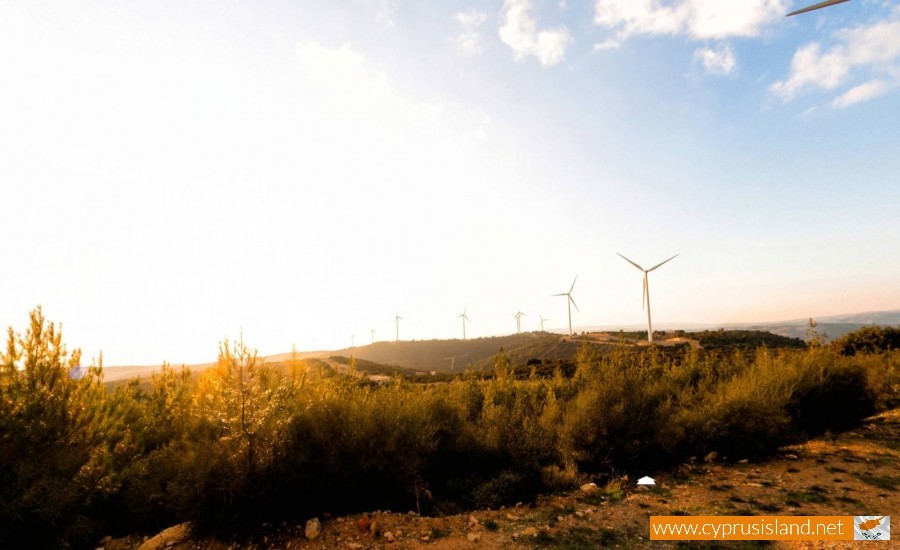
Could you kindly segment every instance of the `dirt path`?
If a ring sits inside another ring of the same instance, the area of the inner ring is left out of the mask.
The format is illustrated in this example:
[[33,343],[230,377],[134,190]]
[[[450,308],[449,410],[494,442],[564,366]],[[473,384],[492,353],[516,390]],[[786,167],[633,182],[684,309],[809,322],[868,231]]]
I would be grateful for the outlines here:
[[[658,486],[648,490],[634,486],[633,480],[622,481],[621,491],[614,485],[588,497],[580,491],[541,498],[533,505],[436,518],[424,518],[409,514],[378,512],[364,516],[322,518],[321,536],[310,543],[303,537],[303,524],[269,528],[270,534],[240,543],[208,539],[180,541],[170,547],[181,549],[206,548],[217,550],[244,548],[382,550],[420,549],[445,550],[468,549],[519,549],[670,548],[673,543],[648,541],[649,516],[655,515],[886,515],[900,511],[900,408],[871,418],[854,431],[782,449],[780,455],[761,463],[738,463],[731,461],[695,462],[656,476]],[[750,543],[741,548],[843,548],[854,543]],[[133,548],[140,542],[132,538],[113,541],[106,546],[110,550]],[[375,523],[378,536],[360,530],[362,518]],[[682,548],[706,548],[717,547],[703,543],[684,543]]]

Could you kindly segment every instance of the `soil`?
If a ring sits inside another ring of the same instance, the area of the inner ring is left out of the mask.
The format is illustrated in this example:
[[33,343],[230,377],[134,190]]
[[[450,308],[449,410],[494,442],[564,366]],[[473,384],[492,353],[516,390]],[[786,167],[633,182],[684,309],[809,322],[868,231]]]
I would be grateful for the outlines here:
[[[668,472],[647,472],[657,481],[654,488],[637,487],[634,480],[623,479],[589,496],[580,490],[539,498],[534,504],[441,517],[420,517],[412,513],[380,512],[349,517],[323,517],[321,535],[313,541],[306,541],[303,524],[274,526],[262,525],[258,537],[238,542],[207,538],[182,540],[168,547],[184,550],[198,548],[216,550],[247,548],[263,549],[346,550],[399,550],[516,549],[671,548],[675,543],[648,540],[650,515],[888,515],[900,509],[900,408],[867,419],[859,428],[833,437],[829,435],[798,445],[782,448],[778,455],[757,463],[743,461],[741,457],[719,457],[708,462],[701,457]],[[741,548],[844,548],[855,543],[750,541],[736,545]],[[132,537],[107,542],[106,550],[130,550],[141,545],[142,538]],[[685,542],[680,548],[702,548],[733,547],[722,543]],[[376,534],[359,530],[362,517],[376,524]]]

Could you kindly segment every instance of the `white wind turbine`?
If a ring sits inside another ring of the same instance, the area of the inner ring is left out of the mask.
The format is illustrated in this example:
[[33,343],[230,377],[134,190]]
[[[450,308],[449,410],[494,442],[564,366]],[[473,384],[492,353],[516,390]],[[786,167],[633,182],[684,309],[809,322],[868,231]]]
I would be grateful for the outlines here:
[[552,296],[566,296],[567,298],[568,311],[569,331],[569,335],[572,335],[571,307],[571,306],[575,304],[576,311],[580,311],[571,294],[575,284],[577,280],[577,274],[574,280],[569,291],[565,293],[559,293]]
[[543,318],[539,313],[540,325],[540,329],[539,329],[542,333],[544,330],[544,325],[545,321],[549,321],[550,319]]
[[526,316],[526,314],[522,312],[517,310],[516,314],[511,315],[516,319],[516,332],[517,334],[521,333],[521,318],[522,316]]
[[399,342],[399,321],[404,319],[398,314],[395,315],[396,335],[396,339],[395,341]]
[[641,271],[643,272],[643,288],[642,307],[646,304],[648,324],[648,341],[652,343],[653,341],[653,336],[650,303],[648,277],[648,273],[658,268],[678,256],[677,254],[656,265],[649,269],[645,269],[636,263],[617,252],[618,255]]
[[[457,316],[457,317],[462,319],[462,338],[466,340],[466,334],[465,330],[467,321],[471,322],[470,321],[466,314],[467,306],[465,306],[462,314]],[[451,367],[452,369],[452,364]]]

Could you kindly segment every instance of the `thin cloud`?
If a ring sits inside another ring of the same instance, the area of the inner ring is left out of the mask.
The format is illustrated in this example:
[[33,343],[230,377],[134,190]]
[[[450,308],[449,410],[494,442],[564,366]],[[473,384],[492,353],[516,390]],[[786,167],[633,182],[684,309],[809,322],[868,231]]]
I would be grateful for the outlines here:
[[799,47],[792,58],[790,72],[786,78],[772,83],[769,87],[769,92],[787,103],[802,95],[816,91],[831,91],[865,78],[865,83],[853,86],[831,102],[832,106],[841,108],[880,96],[900,84],[900,12],[895,11],[892,19],[840,30],[834,34],[837,43],[825,50],[818,41]]
[[845,108],[854,104],[869,100],[886,94],[893,86],[885,81],[879,80],[873,80],[854,87],[836,98],[831,102],[831,106],[835,108]]
[[780,18],[786,12],[787,2],[783,0],[733,0],[726,2],[714,0],[682,0],[665,4],[659,0],[596,0],[594,24],[616,31],[616,37],[621,40],[638,35],[682,35],[697,40],[758,36],[764,26]]
[[483,23],[487,21],[488,17],[487,13],[474,10],[470,10],[457,13],[454,17],[462,27],[462,33],[455,39],[461,51],[467,54],[479,54],[483,49],[483,41],[480,30]]
[[707,74],[720,75],[726,75],[730,74],[736,69],[737,65],[736,57],[730,44],[724,43],[718,45],[715,49],[707,47],[696,49],[693,57],[702,63]]
[[536,57],[542,65],[547,66],[555,65],[563,61],[567,50],[573,39],[567,28],[563,25],[550,29],[537,31],[537,22],[531,14],[532,6],[530,0],[505,0],[501,15],[502,24],[499,29],[500,38],[513,52],[514,58],[518,63],[530,56]]

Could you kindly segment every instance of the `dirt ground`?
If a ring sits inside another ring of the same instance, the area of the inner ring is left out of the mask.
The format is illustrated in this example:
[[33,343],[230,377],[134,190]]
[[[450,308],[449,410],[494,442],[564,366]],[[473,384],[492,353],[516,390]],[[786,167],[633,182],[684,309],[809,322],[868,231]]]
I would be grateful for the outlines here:
[[[781,449],[779,455],[760,463],[739,463],[740,457],[721,457],[707,463],[701,458],[671,471],[656,473],[657,486],[651,489],[637,487],[633,480],[623,480],[589,496],[580,491],[540,498],[535,504],[435,518],[420,517],[410,513],[375,512],[364,516],[321,518],[321,536],[310,542],[304,536],[304,525],[263,526],[257,539],[239,542],[210,539],[156,540],[160,548],[225,550],[242,548],[311,550],[514,549],[671,548],[675,543],[649,540],[649,516],[656,515],[889,515],[900,510],[900,408],[872,417],[854,431]],[[854,543],[807,542],[803,543],[770,542],[722,543],[681,542],[679,548],[850,548]],[[107,541],[106,550],[132,549],[141,545],[141,539],[130,538]],[[370,521],[376,525],[363,532]]]

